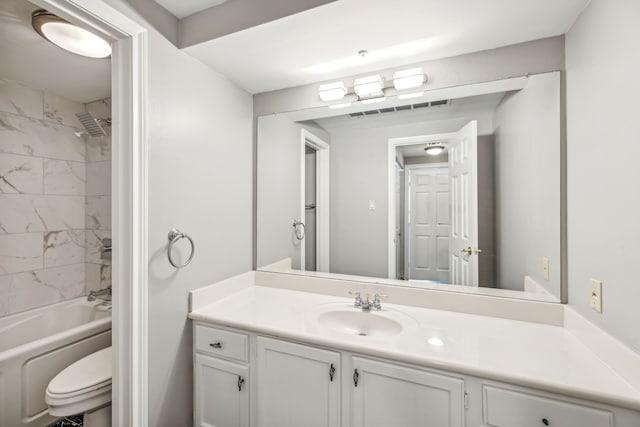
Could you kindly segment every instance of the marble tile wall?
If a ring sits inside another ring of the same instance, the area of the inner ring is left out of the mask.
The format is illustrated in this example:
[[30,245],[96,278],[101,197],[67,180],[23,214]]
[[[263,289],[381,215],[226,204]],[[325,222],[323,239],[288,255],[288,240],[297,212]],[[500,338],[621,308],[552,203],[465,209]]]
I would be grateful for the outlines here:
[[100,260],[100,248],[103,238],[111,235],[110,201],[110,137],[83,140],[73,133],[83,130],[74,113],[87,109],[103,109],[97,117],[110,116],[110,100],[85,105],[14,82],[0,78],[0,316],[6,315],[84,295],[90,290],[110,285],[110,261]]

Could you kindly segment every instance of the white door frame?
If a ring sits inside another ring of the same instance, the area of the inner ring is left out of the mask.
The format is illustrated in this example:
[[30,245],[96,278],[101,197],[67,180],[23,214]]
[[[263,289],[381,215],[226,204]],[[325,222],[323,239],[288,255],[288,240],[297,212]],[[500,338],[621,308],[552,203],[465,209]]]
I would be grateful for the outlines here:
[[404,211],[405,215],[403,219],[405,232],[404,241],[404,251],[405,255],[404,260],[404,268],[403,266],[405,280],[410,281],[409,266],[409,258],[407,255],[410,251],[408,250],[410,243],[410,237],[408,238],[409,234],[407,230],[409,230],[409,225],[407,222],[406,212],[407,212],[406,206],[408,203],[408,199],[410,196],[409,186],[407,184],[409,176],[409,172],[416,169],[435,168],[448,168],[448,163],[440,162],[435,163],[425,163],[405,165],[405,195],[404,193],[405,203]]
[[390,138],[388,141],[387,163],[388,167],[388,228],[387,232],[388,250],[388,279],[395,279],[396,267],[396,250],[394,241],[396,232],[395,228],[396,216],[395,203],[391,202],[395,199],[395,175],[396,153],[397,147],[437,141],[445,141],[451,139],[456,133],[443,133],[436,134],[397,138]]
[[[305,129],[301,129],[301,155],[300,159],[301,175],[301,204],[300,221],[305,221],[305,147],[309,146],[316,150],[316,266],[316,271],[321,272],[330,272],[330,147],[328,143],[316,135]],[[301,270],[305,270],[305,247],[304,242],[301,242],[300,265]]]
[[147,30],[117,10],[103,2],[92,0],[30,0],[35,4],[67,20],[102,35],[112,42],[112,115],[113,119],[112,138],[112,179],[113,287],[113,326],[112,425],[118,427],[136,426],[144,427],[148,425],[147,320],[148,285],[147,192]]

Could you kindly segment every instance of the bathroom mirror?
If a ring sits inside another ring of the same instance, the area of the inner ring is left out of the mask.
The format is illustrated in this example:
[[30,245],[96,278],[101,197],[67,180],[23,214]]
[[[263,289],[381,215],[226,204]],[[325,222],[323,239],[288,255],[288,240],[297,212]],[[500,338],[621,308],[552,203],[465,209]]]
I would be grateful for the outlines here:
[[258,270],[434,289],[557,302],[561,300],[562,277],[561,236],[561,202],[562,146],[559,71],[428,92],[410,99],[387,98],[383,103],[364,105],[360,102],[341,109],[323,107],[259,117],[257,128],[257,264]]

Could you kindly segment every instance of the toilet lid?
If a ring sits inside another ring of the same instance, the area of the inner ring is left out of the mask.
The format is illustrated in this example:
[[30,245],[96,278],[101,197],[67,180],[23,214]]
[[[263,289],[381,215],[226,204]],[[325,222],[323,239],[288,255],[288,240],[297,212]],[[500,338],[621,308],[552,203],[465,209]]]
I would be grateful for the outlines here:
[[112,374],[112,347],[111,346],[91,354],[75,362],[60,372],[50,381],[47,391],[51,394],[61,395],[64,394],[71,394],[89,388],[111,382]]

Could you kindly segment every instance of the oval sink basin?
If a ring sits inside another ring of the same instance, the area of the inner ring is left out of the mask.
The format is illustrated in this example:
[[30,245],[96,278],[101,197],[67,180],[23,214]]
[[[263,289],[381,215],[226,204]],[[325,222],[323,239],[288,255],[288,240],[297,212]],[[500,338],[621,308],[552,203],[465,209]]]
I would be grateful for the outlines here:
[[320,325],[337,331],[349,334],[363,336],[367,336],[398,335],[403,329],[401,323],[379,312],[371,311],[364,311],[353,308],[349,310],[343,309],[333,310],[320,314],[317,320]]

